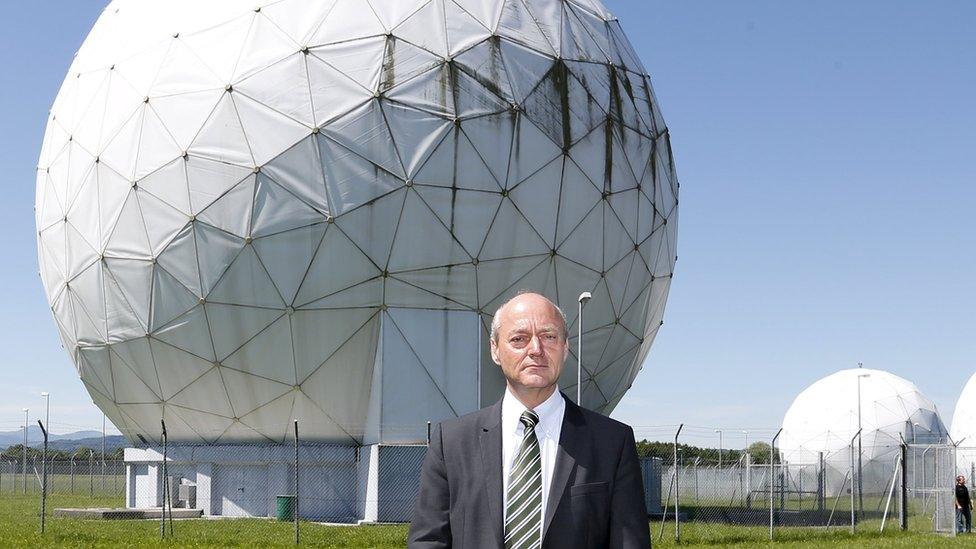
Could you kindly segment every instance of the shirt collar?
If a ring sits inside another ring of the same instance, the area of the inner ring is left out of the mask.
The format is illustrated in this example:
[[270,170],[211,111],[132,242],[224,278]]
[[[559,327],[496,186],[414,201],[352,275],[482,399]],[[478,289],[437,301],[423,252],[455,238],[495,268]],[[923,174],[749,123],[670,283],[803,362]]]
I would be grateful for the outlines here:
[[[539,423],[537,428],[550,435],[555,429],[565,407],[563,396],[557,388],[547,400],[537,406],[534,411],[539,417]],[[507,432],[521,432],[520,416],[527,409],[511,392],[507,387],[502,400],[502,414],[503,428]]]

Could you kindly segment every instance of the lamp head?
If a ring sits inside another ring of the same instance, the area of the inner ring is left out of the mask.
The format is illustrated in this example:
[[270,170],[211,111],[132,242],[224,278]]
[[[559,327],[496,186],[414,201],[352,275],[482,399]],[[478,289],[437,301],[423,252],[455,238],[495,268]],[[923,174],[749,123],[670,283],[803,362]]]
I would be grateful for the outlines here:
[[579,296],[578,300],[580,304],[584,304],[589,301],[592,297],[592,294],[589,292],[584,292],[579,295]]
[[46,398],[50,396],[50,393],[48,392],[41,392],[40,394],[41,396]]

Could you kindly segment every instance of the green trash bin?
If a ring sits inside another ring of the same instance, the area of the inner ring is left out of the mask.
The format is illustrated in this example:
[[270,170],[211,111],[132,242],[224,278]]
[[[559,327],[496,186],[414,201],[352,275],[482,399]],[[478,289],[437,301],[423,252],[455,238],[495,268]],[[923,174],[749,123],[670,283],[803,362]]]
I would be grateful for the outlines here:
[[294,519],[295,507],[295,496],[291,495],[278,495],[276,498],[276,518],[280,521],[291,521]]

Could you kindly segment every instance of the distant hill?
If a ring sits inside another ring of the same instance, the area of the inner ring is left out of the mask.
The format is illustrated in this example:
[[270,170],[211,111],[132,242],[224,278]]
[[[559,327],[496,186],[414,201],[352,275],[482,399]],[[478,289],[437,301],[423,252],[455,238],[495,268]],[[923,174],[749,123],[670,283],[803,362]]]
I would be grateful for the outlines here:
[[[72,449],[78,446],[100,447],[102,435],[100,431],[85,430],[70,433],[51,435],[49,439],[49,447],[59,449]],[[14,445],[23,444],[23,430],[0,432],[0,448],[5,448]],[[43,444],[43,436],[39,427],[35,425],[28,427],[28,446],[34,446]],[[109,439],[114,440],[114,447],[127,446],[124,437],[117,435],[106,437],[106,446],[109,447]],[[97,446],[93,441],[97,440]]]
[[[97,452],[101,450],[102,439],[100,435],[94,438],[85,438],[73,440],[67,440],[49,441],[49,449],[54,450],[74,451],[79,448],[84,447],[92,449]],[[105,437],[105,445],[106,455],[110,455],[115,450],[119,448],[124,448],[133,446],[123,436],[117,435]]]

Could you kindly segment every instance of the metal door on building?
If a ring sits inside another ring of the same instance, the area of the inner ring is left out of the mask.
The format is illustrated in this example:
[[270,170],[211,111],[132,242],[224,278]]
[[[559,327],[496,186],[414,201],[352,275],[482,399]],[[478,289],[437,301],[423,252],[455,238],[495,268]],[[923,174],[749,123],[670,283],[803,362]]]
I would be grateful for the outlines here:
[[269,504],[267,477],[267,467],[260,465],[219,465],[214,467],[215,486],[213,499],[217,505],[214,514],[231,517],[261,517],[268,516]]

